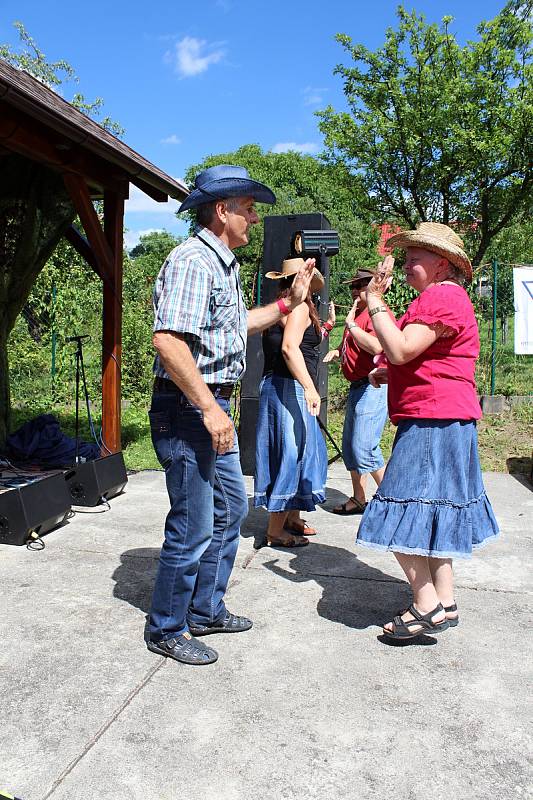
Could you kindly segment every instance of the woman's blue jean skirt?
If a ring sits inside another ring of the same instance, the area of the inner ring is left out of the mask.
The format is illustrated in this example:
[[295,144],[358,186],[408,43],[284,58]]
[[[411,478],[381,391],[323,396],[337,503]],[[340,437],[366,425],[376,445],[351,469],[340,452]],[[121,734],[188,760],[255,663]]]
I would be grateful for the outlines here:
[[380,447],[380,440],[387,417],[387,386],[384,385],[377,389],[367,384],[360,386],[351,385],[347,401],[343,430],[342,447],[343,460],[347,470],[363,474],[376,471],[384,467],[384,461]]
[[477,449],[477,431],[475,421],[462,421],[418,419],[400,421],[391,456],[382,482],[362,517],[358,533],[357,544],[380,550],[439,558],[465,558],[471,556],[473,550],[482,546],[498,535],[499,529],[483,485]]
[[324,503],[327,472],[327,450],[317,419],[310,414],[305,401],[303,387],[294,379],[269,374],[264,378],[261,385],[256,441],[256,467],[254,483],[254,506],[264,506],[270,513],[291,510],[314,511],[316,504]]

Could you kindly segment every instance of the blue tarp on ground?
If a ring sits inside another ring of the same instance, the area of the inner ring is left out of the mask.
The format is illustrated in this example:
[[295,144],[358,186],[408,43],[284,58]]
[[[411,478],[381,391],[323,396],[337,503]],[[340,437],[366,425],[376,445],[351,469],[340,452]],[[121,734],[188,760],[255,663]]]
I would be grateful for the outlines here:
[[[51,414],[44,414],[30,420],[8,437],[6,442],[10,456],[14,461],[30,462],[48,466],[69,466],[74,464],[76,451],[76,440],[68,436],[61,430],[58,420]],[[95,444],[86,443],[80,441],[78,453],[83,460],[94,460],[100,456],[100,448]]]

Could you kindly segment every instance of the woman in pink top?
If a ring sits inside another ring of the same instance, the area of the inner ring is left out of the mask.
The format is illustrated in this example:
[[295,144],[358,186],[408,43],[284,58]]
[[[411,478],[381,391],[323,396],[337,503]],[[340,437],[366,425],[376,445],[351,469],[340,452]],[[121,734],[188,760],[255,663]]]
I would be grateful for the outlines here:
[[388,255],[367,290],[367,301],[375,332],[387,359],[387,368],[374,370],[373,382],[388,382],[389,416],[398,429],[384,479],[362,518],[356,543],[377,549],[393,551],[409,582],[413,593],[413,604],[383,628],[384,635],[393,639],[408,639],[427,633],[437,633],[457,625],[459,618],[454,596],[452,559],[469,557],[473,550],[498,535],[498,527],[483,485],[477,450],[476,420],[482,417],[473,376],[479,351],[479,336],[473,308],[462,283],[472,278],[472,270],[461,239],[446,225],[422,222],[416,230],[399,233],[387,241],[389,246],[406,248],[405,274],[408,283],[420,293],[397,324],[390,319],[382,298],[391,276],[394,260]]

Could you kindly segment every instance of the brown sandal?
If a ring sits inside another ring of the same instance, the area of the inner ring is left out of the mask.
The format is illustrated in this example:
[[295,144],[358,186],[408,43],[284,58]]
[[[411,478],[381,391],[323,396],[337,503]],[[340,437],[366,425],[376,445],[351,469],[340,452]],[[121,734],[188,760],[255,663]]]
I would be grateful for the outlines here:
[[302,536],[294,536],[293,534],[287,533],[286,537],[281,537],[276,539],[272,539],[267,536],[267,546],[278,548],[295,548],[305,546],[309,544],[309,540]]

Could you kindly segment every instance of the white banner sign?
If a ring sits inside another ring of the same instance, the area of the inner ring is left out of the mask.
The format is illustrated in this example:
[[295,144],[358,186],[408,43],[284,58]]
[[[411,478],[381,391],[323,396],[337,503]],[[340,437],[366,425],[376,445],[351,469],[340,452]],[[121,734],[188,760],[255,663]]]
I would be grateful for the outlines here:
[[514,292],[514,306],[515,310],[514,329],[514,352],[517,354],[533,354],[533,268],[515,268],[513,270]]

